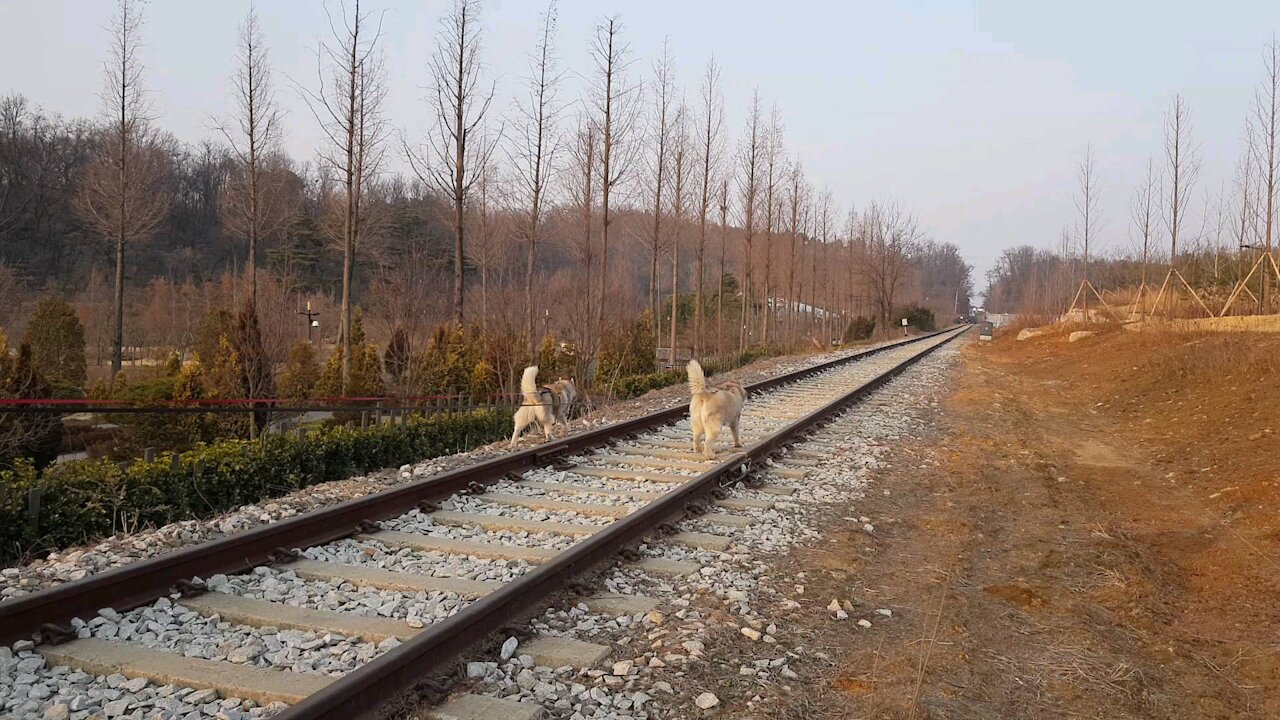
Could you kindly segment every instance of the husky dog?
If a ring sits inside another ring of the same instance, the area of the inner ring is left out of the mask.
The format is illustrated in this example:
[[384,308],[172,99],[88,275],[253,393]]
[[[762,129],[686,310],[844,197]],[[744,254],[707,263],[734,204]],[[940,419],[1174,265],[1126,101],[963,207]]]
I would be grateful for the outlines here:
[[701,451],[705,459],[713,459],[715,455],[713,445],[722,427],[728,426],[732,432],[735,448],[741,448],[739,433],[740,417],[748,395],[739,382],[728,381],[717,386],[708,387],[703,369],[696,360],[690,360],[687,366],[688,380],[691,395],[690,410],[693,439],[693,449],[695,453]]
[[520,388],[522,403],[515,413],[513,419],[514,429],[510,444],[510,448],[515,448],[520,434],[529,425],[536,423],[541,426],[546,440],[552,440],[554,425],[558,422],[562,423],[568,432],[569,414],[578,397],[576,386],[571,379],[560,379],[548,385],[542,386],[537,385],[538,366],[530,366],[523,371]]
[[569,430],[569,422],[573,408],[578,399],[576,385],[572,379],[562,377],[553,382],[543,386],[543,390],[551,392],[552,398],[552,408],[554,412],[553,420],[563,425],[567,434]]

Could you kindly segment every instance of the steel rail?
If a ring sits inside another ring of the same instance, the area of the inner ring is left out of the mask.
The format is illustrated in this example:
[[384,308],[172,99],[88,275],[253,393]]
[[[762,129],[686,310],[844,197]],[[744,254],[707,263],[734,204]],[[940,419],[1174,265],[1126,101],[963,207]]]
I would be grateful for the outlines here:
[[[395,517],[418,506],[467,490],[475,483],[492,484],[510,473],[517,473],[550,464],[558,457],[607,444],[648,428],[673,422],[687,413],[687,405],[678,405],[515,453],[508,454],[281,521],[178,550],[0,603],[0,642],[7,644],[23,639],[31,639],[47,625],[65,627],[72,618],[91,616],[106,606],[123,612],[153,601],[192,578],[243,572],[288,556],[290,550],[318,545],[353,536],[364,522]],[[878,346],[748,385],[748,392],[760,392],[892,349],[941,335],[949,329]]]
[[616,556],[622,549],[642,539],[664,523],[681,516],[689,506],[745,466],[765,458],[875,390],[942,345],[964,333],[968,328],[946,330],[952,336],[896,365],[731,458],[560,553],[550,560],[416,635],[403,644],[346,675],[275,716],[276,720],[348,720],[375,716],[384,703],[422,680],[426,670],[442,665],[563,588],[574,577]]

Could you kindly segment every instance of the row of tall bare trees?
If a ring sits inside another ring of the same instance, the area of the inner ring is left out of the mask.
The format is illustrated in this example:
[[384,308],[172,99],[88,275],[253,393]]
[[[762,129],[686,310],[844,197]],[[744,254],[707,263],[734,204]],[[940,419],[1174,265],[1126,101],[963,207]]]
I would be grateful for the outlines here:
[[[229,110],[213,122],[230,158],[218,194],[218,215],[226,231],[242,240],[247,305],[257,307],[261,259],[308,214],[341,257],[337,337],[344,378],[351,372],[353,310],[368,286],[391,292],[393,272],[381,267],[371,282],[361,280],[364,255],[395,222],[387,197],[431,198],[452,241],[449,322],[489,321],[491,292],[516,284],[522,289],[520,329],[533,353],[538,343],[537,310],[547,311],[545,287],[569,285],[577,344],[592,353],[628,307],[617,299],[620,258],[632,258],[631,245],[643,245],[647,256],[647,317],[656,343],[716,352],[761,343],[826,342],[853,316],[874,311],[884,328],[903,301],[919,253],[930,248],[909,212],[895,205],[870,203],[837,230],[832,192],[815,188],[786,147],[781,109],[754,92],[736,148],[731,149],[719,66],[709,60],[690,103],[667,43],[644,78],[619,17],[600,19],[589,38],[590,65],[580,97],[565,98],[566,72],[559,66],[557,5],[549,4],[533,34],[520,92],[507,112],[495,108],[496,86],[483,60],[484,16],[481,0],[454,0],[439,22],[436,46],[426,62],[428,123],[416,137],[387,118],[388,73],[381,13],[360,0],[327,11],[331,35],[317,44],[315,77],[292,83],[321,132],[313,191],[300,192],[297,168],[281,149],[284,126],[268,44],[253,7],[240,26]],[[76,206],[85,223],[115,246],[112,372],[121,367],[129,252],[153,236],[169,210],[172,194],[166,191],[166,136],[158,130],[140,55],[143,6],[136,0],[119,0],[104,74],[103,111],[93,157],[84,170]],[[567,273],[554,273],[544,261],[548,246],[574,263]],[[393,153],[402,155],[412,174],[408,182],[386,170]],[[407,269],[433,260],[413,253],[397,259]],[[967,270],[956,278],[955,295],[968,294]],[[480,313],[466,308],[478,278]],[[505,270],[518,252],[520,270]]]
[[[1159,157],[1148,158],[1129,204],[1131,248],[1122,250],[1123,260],[1135,260],[1141,272],[1132,280],[1135,302],[1153,302],[1161,297],[1160,288],[1174,294],[1188,291],[1202,312],[1219,313],[1246,311],[1265,313],[1276,311],[1274,283],[1280,280],[1280,268],[1274,266],[1277,182],[1280,176],[1280,43],[1274,38],[1264,47],[1261,77],[1244,120],[1244,146],[1230,189],[1205,200],[1200,227],[1194,227],[1189,220],[1202,167],[1200,148],[1195,138],[1191,106],[1182,94],[1175,95],[1164,115]],[[1096,156],[1090,144],[1079,163],[1074,201],[1077,217],[1068,242],[1080,252],[1076,298],[1083,298],[1086,315],[1089,295],[1082,284],[1089,282],[1101,224],[1099,175]],[[1151,264],[1162,259],[1164,275],[1152,275]],[[1252,300],[1248,306],[1232,304],[1243,296]],[[1209,273],[1190,266],[1197,262],[1209,267]],[[1074,254],[1076,249],[1067,248],[1063,254]],[[995,278],[1008,279],[998,270]],[[1023,263],[1024,267],[1039,267],[1034,263]]]

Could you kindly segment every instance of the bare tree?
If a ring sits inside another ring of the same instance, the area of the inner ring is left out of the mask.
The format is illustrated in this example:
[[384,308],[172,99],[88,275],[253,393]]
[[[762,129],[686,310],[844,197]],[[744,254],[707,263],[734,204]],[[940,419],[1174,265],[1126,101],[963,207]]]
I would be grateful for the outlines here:
[[671,140],[674,163],[672,177],[672,220],[673,226],[670,245],[672,262],[670,336],[671,360],[674,365],[677,331],[677,322],[679,306],[679,250],[686,209],[686,198],[693,168],[692,148],[689,133],[689,114],[687,106],[682,101],[676,111]]
[[654,63],[653,102],[648,141],[649,149],[646,155],[648,188],[651,194],[653,213],[651,231],[645,240],[650,252],[649,303],[650,322],[658,328],[658,260],[664,241],[662,230],[662,218],[665,210],[664,191],[670,183],[668,160],[673,130],[674,77],[669,42],[664,40],[662,53]]
[[34,203],[33,193],[27,189],[31,185],[28,169],[29,165],[24,152],[27,138],[35,135],[35,124],[39,115],[31,112],[26,98],[20,95],[0,96],[0,240],[20,224],[27,211]]
[[464,324],[464,283],[466,207],[470,192],[479,175],[479,168],[487,163],[501,133],[493,134],[487,141],[482,125],[494,95],[494,84],[484,88],[481,83],[483,68],[481,61],[480,0],[454,0],[451,10],[442,18],[435,51],[427,62],[432,84],[428,103],[433,114],[434,129],[429,133],[426,150],[410,148],[406,142],[406,154],[412,170],[424,182],[433,186],[450,200],[453,212],[454,258],[453,318],[457,326]]
[[594,183],[599,147],[599,133],[590,118],[580,117],[569,150],[571,169],[568,186],[571,202],[578,208],[581,234],[572,234],[568,243],[571,253],[578,262],[582,271],[581,282],[586,322],[580,324],[584,335],[581,339],[584,345],[588,344],[591,321],[594,317],[592,300],[593,296],[592,270],[594,255],[594,214],[595,190]]
[[723,328],[725,280],[727,256],[728,219],[729,204],[728,177],[722,177],[719,201],[720,218],[719,247],[719,270],[717,284],[717,351],[722,352],[724,347]]
[[896,304],[899,290],[908,268],[908,259],[918,239],[918,232],[915,220],[894,204],[884,205],[872,203],[863,214],[866,229],[868,260],[865,268],[867,284],[878,313],[878,322],[882,335],[887,337],[889,324]]
[[782,167],[786,161],[782,153],[782,135],[783,131],[778,104],[775,102],[772,108],[769,125],[764,140],[765,184],[764,192],[765,220],[763,241],[764,249],[761,342],[768,343],[770,338],[770,326],[774,311],[772,293],[772,248],[778,215],[776,202],[780,199],[777,190],[778,183],[784,173]]
[[557,69],[554,45],[557,23],[557,10],[554,0],[545,11],[525,82],[527,96],[517,104],[508,156],[515,175],[514,189],[521,219],[516,232],[526,245],[525,286],[525,330],[532,352],[536,352],[537,344],[534,331],[534,304],[533,283],[546,207],[548,188],[556,169],[556,163],[562,144],[558,124],[561,107],[557,99],[562,73]]
[[381,52],[381,18],[374,24],[371,13],[361,11],[359,0],[355,0],[352,10],[338,22],[330,15],[331,42],[321,42],[317,50],[317,83],[315,89],[300,88],[304,99],[324,134],[326,145],[318,153],[325,172],[333,174],[342,190],[338,235],[343,254],[342,289],[339,326],[344,390],[349,379],[352,355],[353,279],[357,247],[361,239],[370,234],[370,220],[365,205],[383,160],[388,129],[381,109],[386,96],[385,69]]
[[603,336],[604,308],[608,279],[608,258],[613,194],[626,178],[634,159],[635,152],[632,141],[637,117],[636,109],[640,98],[639,87],[630,81],[627,72],[631,59],[630,45],[621,40],[622,22],[618,16],[610,16],[597,25],[590,51],[595,68],[595,74],[590,103],[599,135],[602,227],[599,263],[599,295],[596,307],[596,325]]
[[707,234],[707,222],[712,200],[712,187],[720,170],[721,152],[720,144],[724,120],[723,98],[719,85],[719,68],[714,59],[708,62],[701,86],[702,106],[702,126],[699,141],[701,160],[699,207],[699,233],[695,256],[694,354],[700,352],[704,337],[704,263]]
[[[1256,174],[1257,136],[1252,120],[1247,118],[1245,125],[1246,150],[1237,167],[1235,181],[1239,195],[1238,226],[1233,222],[1236,238],[1240,287],[1236,290],[1246,289],[1248,284],[1248,271],[1245,266],[1248,248],[1257,230],[1257,201],[1261,191]],[[1255,298],[1259,304],[1259,312],[1265,312],[1261,300],[1262,288]],[[1234,298],[1230,298],[1226,306],[1229,307]],[[1265,282],[1265,271],[1264,278],[1260,278],[1260,284]]]
[[[495,207],[500,191],[496,168],[489,157],[479,166],[475,186],[475,200],[469,209],[474,218],[474,235],[468,252],[480,273],[481,289],[481,326],[487,326],[489,319],[489,297],[490,277],[497,259],[503,254],[499,244],[498,219]],[[529,327],[532,332],[532,303],[529,299]]]
[[1166,113],[1164,146],[1169,195],[1165,223],[1170,236],[1170,268],[1176,267],[1178,245],[1184,222],[1187,207],[1199,169],[1198,152],[1192,143],[1190,111],[1183,97],[1179,94],[1174,97],[1173,105]]
[[1078,233],[1082,240],[1083,252],[1083,275],[1078,295],[1082,298],[1085,321],[1089,319],[1088,298],[1088,291],[1092,289],[1089,285],[1090,253],[1090,243],[1100,219],[1099,215],[1097,185],[1097,174],[1091,143],[1086,148],[1078,169],[1078,189],[1074,201],[1079,217]]
[[1154,159],[1148,158],[1142,183],[1137,188],[1131,204],[1130,213],[1133,225],[1142,243],[1141,254],[1142,260],[1140,290],[1147,287],[1150,252],[1150,244],[1160,212],[1160,198],[1159,177],[1156,170]]
[[811,241],[810,266],[810,288],[809,311],[811,324],[816,324],[818,317],[818,273],[817,269],[818,263],[819,247],[826,247],[835,223],[834,216],[835,210],[832,192],[829,188],[825,188],[818,202],[816,222],[817,245]]
[[120,0],[110,26],[112,39],[104,74],[105,83],[102,98],[105,122],[95,155],[85,170],[76,205],[83,220],[98,233],[115,244],[114,327],[112,341],[112,378],[121,370],[123,355],[125,248],[149,239],[165,216],[168,205],[162,180],[165,159],[151,124],[151,107],[143,81],[144,67],[139,57],[143,19],[141,5],[135,0]]
[[236,114],[234,119],[215,123],[227,142],[239,165],[222,196],[222,218],[230,229],[245,236],[248,242],[246,269],[250,287],[250,300],[257,306],[257,259],[259,245],[264,236],[281,229],[286,221],[279,185],[280,174],[268,172],[266,166],[273,154],[279,151],[280,113],[276,104],[267,50],[253,5],[241,25],[236,58],[237,68],[232,78],[232,98]]
[[804,207],[808,201],[808,187],[805,181],[802,164],[797,161],[790,166],[790,184],[788,200],[790,220],[789,225],[789,254],[787,266],[786,315],[788,333],[795,333],[797,302],[795,288],[798,242],[801,231],[801,217]]
[[[1274,247],[1273,233],[1277,211],[1276,207],[1277,183],[1280,178],[1280,150],[1277,146],[1280,141],[1280,44],[1274,36],[1264,51],[1264,81],[1254,97],[1254,122],[1257,129],[1257,142],[1250,144],[1254,147],[1260,172],[1261,197],[1259,203],[1259,209],[1263,215],[1264,247],[1268,256],[1272,255]],[[1266,312],[1271,272],[1263,266],[1259,300],[1261,312]]]
[[847,261],[846,275],[849,288],[847,310],[850,317],[861,314],[861,299],[857,291],[857,277],[859,270],[859,262],[863,255],[862,251],[865,246],[865,239],[859,215],[856,209],[851,206],[847,211],[845,228],[847,243],[846,249]]
[[761,165],[765,151],[766,131],[762,124],[759,94],[755,89],[752,96],[745,132],[740,144],[738,162],[739,167],[738,188],[741,199],[741,220],[743,231],[743,246],[742,259],[744,279],[741,290],[743,298],[741,323],[739,339],[739,351],[745,350],[747,345],[747,327],[750,321],[748,309],[751,303],[753,288],[752,282],[753,248],[756,230],[756,214],[760,191]]

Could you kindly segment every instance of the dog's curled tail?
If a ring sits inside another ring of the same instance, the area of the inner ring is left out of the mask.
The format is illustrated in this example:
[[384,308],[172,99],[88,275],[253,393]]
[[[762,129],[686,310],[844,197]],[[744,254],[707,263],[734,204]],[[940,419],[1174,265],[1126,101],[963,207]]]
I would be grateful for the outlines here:
[[690,360],[687,366],[688,383],[691,394],[698,394],[705,393],[707,389],[707,385],[705,376],[702,366],[695,360]]
[[527,401],[531,401],[536,404],[539,400],[538,395],[537,378],[539,369],[538,366],[530,366],[525,368],[522,375],[520,386],[521,393]]

